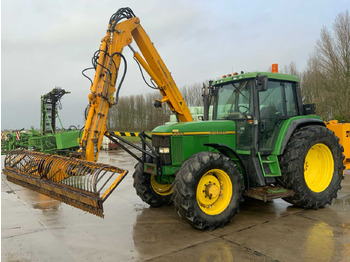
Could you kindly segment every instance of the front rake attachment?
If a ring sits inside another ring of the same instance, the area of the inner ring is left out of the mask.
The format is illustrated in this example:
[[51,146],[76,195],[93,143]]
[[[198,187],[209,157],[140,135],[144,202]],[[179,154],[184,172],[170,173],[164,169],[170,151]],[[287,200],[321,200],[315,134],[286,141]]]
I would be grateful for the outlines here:
[[65,157],[40,153],[21,149],[10,151],[5,157],[3,173],[6,175],[8,180],[12,182],[28,188],[73,206],[101,217],[103,217],[103,203],[123,179],[127,175],[128,171],[110,165],[91,162],[70,157]]

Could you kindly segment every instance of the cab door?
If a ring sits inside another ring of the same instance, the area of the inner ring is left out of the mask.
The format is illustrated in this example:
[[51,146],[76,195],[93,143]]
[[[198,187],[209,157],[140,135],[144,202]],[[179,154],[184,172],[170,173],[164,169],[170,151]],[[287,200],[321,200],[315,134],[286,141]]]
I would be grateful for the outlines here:
[[262,154],[270,154],[273,150],[280,130],[284,121],[290,117],[298,115],[297,108],[296,91],[296,87],[295,83],[283,81],[269,80],[267,90],[258,92],[259,119],[258,132],[258,142],[259,152]]

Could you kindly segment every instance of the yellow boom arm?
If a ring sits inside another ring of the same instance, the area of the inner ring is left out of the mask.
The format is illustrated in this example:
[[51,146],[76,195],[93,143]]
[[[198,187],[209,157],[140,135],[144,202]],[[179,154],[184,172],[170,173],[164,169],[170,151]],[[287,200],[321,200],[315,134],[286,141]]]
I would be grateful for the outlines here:
[[[90,161],[97,161],[99,151],[106,128],[107,116],[109,108],[114,105],[114,94],[116,90],[115,86],[121,60],[123,57],[122,53],[125,46],[129,46],[134,54],[134,58],[138,61],[151,77],[164,98],[158,102],[166,102],[172,112],[176,114],[180,122],[184,122],[193,121],[189,109],[171,75],[147,34],[141,25],[139,18],[135,16],[129,8],[123,8],[111,17],[106,35],[101,41],[98,60],[96,64],[96,70],[94,80],[90,89],[89,100],[90,106],[82,137],[80,143],[84,159]],[[132,49],[130,45],[134,39],[142,54],[142,55]],[[118,22],[125,17],[126,21]]]
[[[116,91],[116,102],[118,99],[118,95],[121,84],[116,89],[116,82],[122,58],[125,63],[125,71],[126,73],[126,61],[122,54],[124,46],[128,46],[133,50],[130,45],[134,39],[141,51],[142,55],[134,51],[134,56],[152,78],[164,98],[158,102],[166,102],[172,111],[177,114],[180,122],[193,121],[189,110],[168,70],[145,32],[141,26],[139,20],[129,8],[122,8],[112,15],[106,35],[103,39],[99,49],[93,57],[93,64],[96,72],[90,88],[89,101],[90,105],[84,130],[80,143],[79,155],[81,159],[46,154],[20,149],[9,152],[5,157],[3,173],[7,176],[8,180],[94,214],[103,217],[103,203],[115,189],[129,171],[110,165],[96,163],[106,128],[108,109],[115,104],[114,94]],[[123,83],[125,73],[119,82]]]

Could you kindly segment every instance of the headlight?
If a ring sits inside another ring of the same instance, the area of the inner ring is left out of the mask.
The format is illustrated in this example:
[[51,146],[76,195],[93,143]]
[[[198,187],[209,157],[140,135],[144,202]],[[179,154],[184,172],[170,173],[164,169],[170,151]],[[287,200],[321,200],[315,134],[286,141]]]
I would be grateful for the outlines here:
[[159,153],[163,154],[167,154],[170,153],[170,148],[166,147],[160,147],[159,149]]

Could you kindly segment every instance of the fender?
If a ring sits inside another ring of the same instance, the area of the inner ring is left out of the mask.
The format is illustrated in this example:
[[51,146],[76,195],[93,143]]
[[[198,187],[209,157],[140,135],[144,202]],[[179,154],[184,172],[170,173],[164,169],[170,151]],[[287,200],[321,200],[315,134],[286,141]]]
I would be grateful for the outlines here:
[[326,126],[324,122],[323,121],[319,119],[314,119],[307,118],[303,119],[298,119],[293,121],[289,126],[287,131],[285,135],[281,146],[279,155],[281,155],[283,154],[287,144],[289,142],[290,138],[296,129],[303,127],[303,126],[314,125]]
[[237,164],[238,164],[243,174],[244,182],[245,186],[245,190],[249,190],[249,181],[248,174],[246,170],[245,166],[243,163],[243,161],[239,154],[232,148],[228,146],[223,144],[213,143],[206,143],[205,146],[211,147],[217,150],[222,154],[232,159],[237,159],[238,163],[234,163]]

